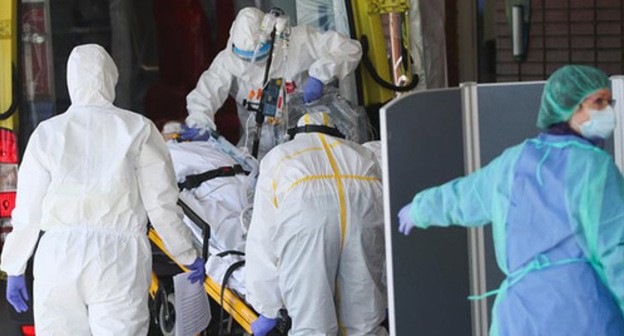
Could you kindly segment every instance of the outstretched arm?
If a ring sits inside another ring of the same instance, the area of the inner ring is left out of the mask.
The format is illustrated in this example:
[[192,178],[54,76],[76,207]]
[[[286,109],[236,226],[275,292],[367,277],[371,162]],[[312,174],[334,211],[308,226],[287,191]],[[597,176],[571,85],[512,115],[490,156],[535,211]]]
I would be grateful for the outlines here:
[[324,84],[326,84],[335,78],[342,79],[354,70],[358,65],[362,55],[362,51],[360,43],[356,40],[350,39],[334,31],[329,31],[321,33],[314,29],[306,26],[302,32],[301,44],[299,53],[309,53],[312,58],[316,60],[312,64],[309,69],[309,75],[319,80]]
[[453,180],[441,186],[428,189],[416,195],[412,201],[408,219],[417,227],[424,228],[431,226],[447,227],[451,225],[457,225],[467,227],[475,227],[487,224],[492,221],[492,207],[494,195],[501,190],[500,186],[507,183],[513,171],[513,163],[517,155],[517,149],[507,151],[486,166],[467,176]]

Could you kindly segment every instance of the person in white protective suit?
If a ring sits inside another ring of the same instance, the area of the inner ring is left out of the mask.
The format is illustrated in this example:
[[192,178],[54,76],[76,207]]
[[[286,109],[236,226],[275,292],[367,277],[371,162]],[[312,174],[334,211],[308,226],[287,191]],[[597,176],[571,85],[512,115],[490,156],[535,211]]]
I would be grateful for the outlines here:
[[[196,87],[187,97],[187,108],[189,115],[186,119],[186,123],[189,127],[197,129],[216,129],[213,117],[229,95],[236,99],[239,119],[243,128],[239,145],[251,147],[256,126],[254,117],[243,105],[243,101],[249,98],[250,92],[263,87],[265,69],[271,45],[263,44],[256,53],[256,59],[252,57],[260,40],[262,23],[265,13],[257,8],[249,7],[241,10],[232,25],[227,47],[218,54],[209,68],[201,75]],[[321,98],[323,86],[335,79],[342,79],[355,69],[359,62],[362,54],[360,43],[332,31],[322,33],[311,27],[303,25],[293,27],[288,41],[277,39],[275,43],[269,78],[283,78],[286,83],[286,99],[300,87],[303,91],[306,103]],[[277,144],[278,139],[266,139],[265,135],[272,134],[266,122],[262,132],[261,152],[265,152]],[[193,136],[203,132],[192,132]]]
[[151,278],[151,252],[146,233],[148,218],[163,240],[167,249],[180,263],[189,265],[196,281],[203,279],[203,262],[191,245],[191,233],[182,222],[182,212],[176,205],[178,193],[171,161],[164,142],[155,126],[141,115],[120,109],[113,105],[118,72],[109,54],[99,45],[90,44],[76,47],[69,56],[67,68],[67,83],[72,104],[66,112],[41,123],[32,134],[19,171],[16,206],[13,212],[13,231],[8,235],[2,255],[0,268],[15,279],[21,279],[42,230],[34,261],[34,320],[37,335],[146,335],[149,323],[148,288]]
[[290,335],[383,335],[388,334],[380,325],[385,318],[386,290],[382,283],[384,251],[383,215],[381,173],[373,153],[358,144],[332,136],[332,124],[327,113],[305,114],[298,122],[300,133],[291,141],[280,145],[271,150],[262,161],[254,202],[254,208],[246,248],[246,274],[247,300],[261,315],[252,326],[255,335],[264,335],[274,327],[279,310],[285,307],[292,320]]

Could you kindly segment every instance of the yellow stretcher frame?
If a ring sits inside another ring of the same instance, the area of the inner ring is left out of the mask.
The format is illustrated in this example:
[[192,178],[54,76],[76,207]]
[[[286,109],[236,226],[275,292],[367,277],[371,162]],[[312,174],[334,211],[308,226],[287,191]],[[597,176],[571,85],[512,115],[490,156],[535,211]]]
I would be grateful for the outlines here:
[[[251,325],[258,317],[256,313],[239,297],[230,290],[231,289],[226,288],[223,297],[223,309],[234,318],[243,329],[250,334],[252,334]],[[204,283],[204,287],[209,296],[218,303],[220,304],[222,287],[211,279],[210,277],[206,276]],[[161,239],[153,228],[150,228],[148,232],[148,238],[185,272],[189,271],[188,269],[173,258],[166,249]],[[152,279],[152,288],[154,284],[154,276]]]

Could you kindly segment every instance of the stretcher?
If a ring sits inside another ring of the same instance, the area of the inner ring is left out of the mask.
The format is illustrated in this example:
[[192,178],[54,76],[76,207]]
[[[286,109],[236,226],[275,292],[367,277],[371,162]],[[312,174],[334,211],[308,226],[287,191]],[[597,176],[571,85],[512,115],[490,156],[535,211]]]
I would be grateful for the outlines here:
[[[244,213],[248,207],[241,205],[252,200],[258,166],[256,159],[243,153],[215,131],[207,142],[187,143],[168,142],[169,147],[181,191],[179,204],[186,215],[185,221],[194,233],[196,247],[201,248],[202,254],[207,263],[207,275],[204,286],[218,313],[213,310],[212,321],[209,331],[219,335],[226,335],[251,334],[251,324],[257,319],[257,313],[243,300],[246,292],[239,267],[243,267],[245,238],[241,240],[236,230],[246,231],[229,213]],[[298,119],[306,113],[327,112],[331,115],[336,128],[350,140],[361,143],[369,139],[371,128],[364,110],[353,106],[340,96],[336,88],[327,87],[322,98],[312,104],[304,104],[302,93],[292,94],[289,100],[288,128],[296,128]],[[149,238],[153,246],[154,274],[150,291],[154,316],[158,317],[160,330],[173,328],[174,313],[169,312],[169,294],[172,290],[171,281],[172,276],[185,270],[165,249],[163,243],[154,230],[150,229]],[[290,328],[290,320],[285,310],[280,312],[278,324],[273,335],[285,335]],[[215,275],[210,272],[211,265],[224,260],[214,258],[231,256],[226,270]],[[238,192],[232,190],[233,186],[240,185],[247,189]],[[225,313],[230,317],[226,328],[223,323]],[[210,197],[219,193],[232,193],[228,196]],[[214,216],[220,212],[225,212],[226,216]],[[249,179],[242,178],[243,174],[249,174]],[[246,193],[247,198],[239,196]]]
[[[194,243],[197,248],[201,249],[203,258],[208,262],[213,258],[222,257],[233,255],[239,256],[239,260],[228,266],[227,270],[221,279],[215,280],[215,276],[208,274],[204,282],[204,288],[211,301],[212,319],[207,331],[212,335],[240,335],[251,334],[251,324],[257,319],[258,315],[244,299],[244,291],[240,289],[235,290],[227,286],[233,272],[244,265],[244,256],[238,243],[229,243],[238,246],[238,250],[223,250],[227,248],[216,243],[211,238],[212,226],[181,198],[178,203],[184,212],[185,216],[185,223],[190,226],[194,234]],[[151,309],[154,324],[164,335],[173,335],[175,323],[175,309],[171,296],[173,292],[172,278],[175,274],[188,271],[185,267],[174,259],[167,251],[162,240],[151,226],[147,234],[152,245],[153,263],[152,282],[150,287]],[[228,152],[232,147],[221,151],[229,154],[243,164],[237,167],[213,169],[199,174],[187,175],[179,185],[181,189],[192,189],[213,178],[230,177],[248,172],[241,166],[254,170],[253,164],[242,162],[240,158]],[[283,310],[278,325],[272,335],[285,335],[290,328],[287,314]]]

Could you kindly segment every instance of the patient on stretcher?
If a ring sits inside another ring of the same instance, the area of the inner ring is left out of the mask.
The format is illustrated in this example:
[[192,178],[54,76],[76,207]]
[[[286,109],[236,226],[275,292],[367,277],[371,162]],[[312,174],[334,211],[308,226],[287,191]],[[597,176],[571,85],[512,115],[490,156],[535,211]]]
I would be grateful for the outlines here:
[[[187,205],[204,221],[211,227],[211,237],[209,243],[210,256],[206,266],[207,272],[215,281],[220,282],[228,266],[244,257],[235,254],[222,257],[217,257],[220,253],[228,251],[245,252],[246,231],[251,215],[254,181],[254,176],[244,169],[237,160],[225,152],[219,142],[212,138],[205,141],[179,142],[174,139],[174,135],[179,129],[179,123],[169,122],[163,128],[163,135],[167,141],[178,183],[181,189],[179,198]],[[236,271],[228,285],[244,295],[245,291],[242,285],[242,272]],[[198,241],[202,243],[202,234],[201,227],[185,216],[184,222],[190,227]]]

